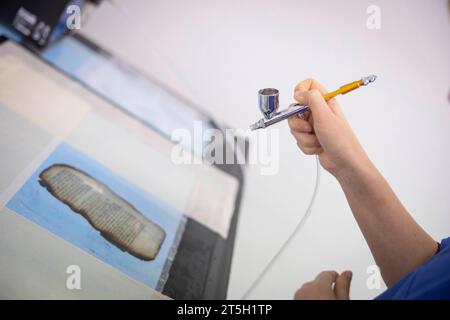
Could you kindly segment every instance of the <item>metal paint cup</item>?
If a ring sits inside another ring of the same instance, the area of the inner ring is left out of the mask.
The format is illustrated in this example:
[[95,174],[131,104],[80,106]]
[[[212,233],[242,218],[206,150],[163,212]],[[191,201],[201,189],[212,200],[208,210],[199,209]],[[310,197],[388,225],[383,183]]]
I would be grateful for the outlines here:
[[266,119],[270,119],[277,111],[279,107],[279,92],[277,89],[271,88],[266,88],[259,90],[258,93],[259,108],[262,113]]

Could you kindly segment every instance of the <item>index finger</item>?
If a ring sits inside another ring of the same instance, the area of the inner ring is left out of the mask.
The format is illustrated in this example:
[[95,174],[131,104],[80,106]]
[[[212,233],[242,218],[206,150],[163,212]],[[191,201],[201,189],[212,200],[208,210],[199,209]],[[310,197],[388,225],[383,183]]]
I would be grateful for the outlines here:
[[312,78],[309,78],[304,80],[297,84],[294,90],[294,98],[296,92],[302,92],[312,90],[314,89],[319,90],[320,94],[324,94],[328,93],[328,92],[324,86],[316,80]]
[[339,274],[335,271],[322,271],[316,276],[315,280],[317,281],[326,283],[331,285],[331,284],[335,282],[338,275]]
[[[298,101],[300,101],[301,97],[301,94],[306,91],[314,90],[314,89],[319,91],[322,95],[323,95],[329,92],[328,91],[321,83],[316,80],[312,78],[309,78],[304,80],[297,84],[294,90],[294,99]],[[327,103],[335,113],[336,113],[343,117],[343,115],[337,102],[333,97],[332,99],[328,100]]]

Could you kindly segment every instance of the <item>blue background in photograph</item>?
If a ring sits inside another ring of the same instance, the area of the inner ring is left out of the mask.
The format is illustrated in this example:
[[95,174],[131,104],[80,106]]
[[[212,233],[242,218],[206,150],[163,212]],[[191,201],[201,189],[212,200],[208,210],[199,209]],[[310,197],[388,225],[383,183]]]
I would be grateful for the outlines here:
[[[94,256],[127,274],[131,277],[155,289],[180,224],[184,220],[181,213],[163,203],[151,195],[138,188],[86,156],[73,147],[63,143],[46,160],[6,205],[9,208]],[[155,223],[162,227],[166,233],[166,237],[158,254],[154,261],[143,261],[126,252],[122,251],[102,237],[99,232],[92,227],[86,219],[72,210],[52,195],[38,183],[40,172],[56,163],[67,164],[85,172],[106,185],[117,194],[129,202],[139,211]]]

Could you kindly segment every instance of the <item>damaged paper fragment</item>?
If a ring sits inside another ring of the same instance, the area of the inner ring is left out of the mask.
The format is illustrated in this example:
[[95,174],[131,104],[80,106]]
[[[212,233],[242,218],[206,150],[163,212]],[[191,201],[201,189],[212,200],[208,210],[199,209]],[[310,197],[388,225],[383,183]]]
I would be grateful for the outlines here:
[[108,187],[82,171],[70,166],[62,164],[55,164],[41,172],[39,176],[39,183],[49,191],[52,195],[88,220],[91,225],[106,239],[120,249],[142,260],[154,260],[165,238],[165,230],[148,219],[131,204],[112,191]]

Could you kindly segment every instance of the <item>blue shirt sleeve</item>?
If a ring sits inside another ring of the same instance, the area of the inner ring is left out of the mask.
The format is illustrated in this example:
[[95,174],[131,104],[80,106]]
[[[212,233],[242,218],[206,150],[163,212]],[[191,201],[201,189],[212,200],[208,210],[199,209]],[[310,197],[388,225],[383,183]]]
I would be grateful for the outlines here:
[[438,254],[434,256],[426,263],[408,274],[397,283],[375,298],[381,300],[407,300],[411,299],[424,300],[450,300],[450,237],[441,241],[441,248]]

